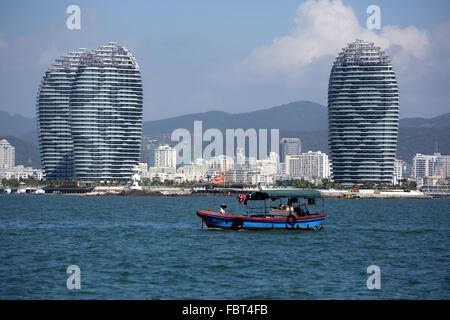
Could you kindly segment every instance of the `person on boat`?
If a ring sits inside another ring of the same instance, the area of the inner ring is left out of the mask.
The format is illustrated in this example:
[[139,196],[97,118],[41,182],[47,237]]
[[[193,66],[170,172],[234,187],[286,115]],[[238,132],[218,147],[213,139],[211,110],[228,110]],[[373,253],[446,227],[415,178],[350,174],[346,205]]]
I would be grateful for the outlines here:
[[225,210],[227,206],[225,205],[227,204],[221,204],[220,207],[220,212],[221,214],[225,214],[226,213]]
[[294,209],[294,213],[299,217],[304,215],[303,212],[303,210],[299,207],[295,207]]
[[305,203],[304,208],[303,210],[302,210],[304,214],[302,215],[309,216],[310,214],[310,213],[307,206],[306,205]]
[[288,198],[287,211],[291,212],[293,211],[292,198]]

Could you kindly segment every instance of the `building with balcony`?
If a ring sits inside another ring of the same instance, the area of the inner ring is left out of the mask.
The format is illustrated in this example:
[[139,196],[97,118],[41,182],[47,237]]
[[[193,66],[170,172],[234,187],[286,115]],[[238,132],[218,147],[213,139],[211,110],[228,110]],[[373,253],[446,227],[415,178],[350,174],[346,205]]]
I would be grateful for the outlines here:
[[43,77],[37,97],[36,110],[41,162],[47,179],[72,178],[83,180],[127,180],[131,178],[135,166],[139,164],[142,130],[143,102],[143,91],[140,71],[136,60],[127,49],[112,42],[92,51],[82,48],[64,55],[56,60]]
[[393,178],[394,165],[397,143],[399,116],[399,92],[396,77],[391,62],[384,52],[372,43],[361,40],[357,40],[343,49],[336,59],[332,68],[329,81],[328,98],[329,130],[329,145],[331,161],[333,165],[333,177],[336,182],[343,184],[355,184],[362,180],[377,183],[391,183]]

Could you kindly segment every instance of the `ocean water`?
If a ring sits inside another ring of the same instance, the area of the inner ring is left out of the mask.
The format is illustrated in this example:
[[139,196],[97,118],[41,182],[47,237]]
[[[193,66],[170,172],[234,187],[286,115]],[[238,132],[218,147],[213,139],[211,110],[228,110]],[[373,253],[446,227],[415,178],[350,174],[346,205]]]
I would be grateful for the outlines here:
[[[202,229],[201,220],[196,215],[196,209],[218,208],[221,203],[228,203],[228,212],[237,212],[239,205],[234,197],[94,197],[63,195],[0,195],[0,299],[450,299],[450,200],[440,199],[427,200],[377,199],[326,199],[325,206],[328,216],[322,232],[270,231],[231,231]],[[65,284],[69,276],[66,272],[68,265],[76,265],[80,268],[81,290],[69,290]],[[366,283],[369,275],[366,268],[376,264],[381,270],[381,289],[368,290]]]

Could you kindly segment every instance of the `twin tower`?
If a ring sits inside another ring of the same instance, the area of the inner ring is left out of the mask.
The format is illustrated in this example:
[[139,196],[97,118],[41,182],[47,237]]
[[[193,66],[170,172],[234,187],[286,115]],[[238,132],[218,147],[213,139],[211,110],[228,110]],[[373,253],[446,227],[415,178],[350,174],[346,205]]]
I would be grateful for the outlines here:
[[[112,42],[93,51],[82,49],[66,54],[57,60],[45,74],[39,89],[37,101],[37,116],[41,161],[47,179],[72,178],[83,180],[130,180],[133,168],[139,163],[142,128],[143,104],[143,90],[141,76],[137,62],[128,50]],[[339,183],[350,184],[367,181],[378,183],[390,183],[392,179],[397,142],[399,111],[399,95],[396,77],[388,57],[372,43],[356,40],[345,48],[338,56],[331,70],[328,94],[329,122],[329,144],[334,180]]]
[[143,103],[143,89],[140,71],[136,60],[126,48],[112,42],[93,51],[81,49],[67,54],[57,59],[44,76],[39,89],[36,108],[41,162],[47,179],[72,178],[91,181],[100,180],[130,180],[133,168],[139,163],[142,131]]

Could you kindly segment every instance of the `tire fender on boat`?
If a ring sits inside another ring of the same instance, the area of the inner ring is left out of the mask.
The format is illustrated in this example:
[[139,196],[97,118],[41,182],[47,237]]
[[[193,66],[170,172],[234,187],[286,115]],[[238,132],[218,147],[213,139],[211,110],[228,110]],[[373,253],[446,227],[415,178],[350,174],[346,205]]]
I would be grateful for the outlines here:
[[243,222],[244,222],[242,218],[237,217],[232,220],[232,224],[231,229],[234,230],[238,230],[242,228],[243,224]]
[[287,217],[286,222],[286,228],[292,228],[290,229],[294,228],[294,227],[296,223],[296,219],[294,215],[291,214]]

